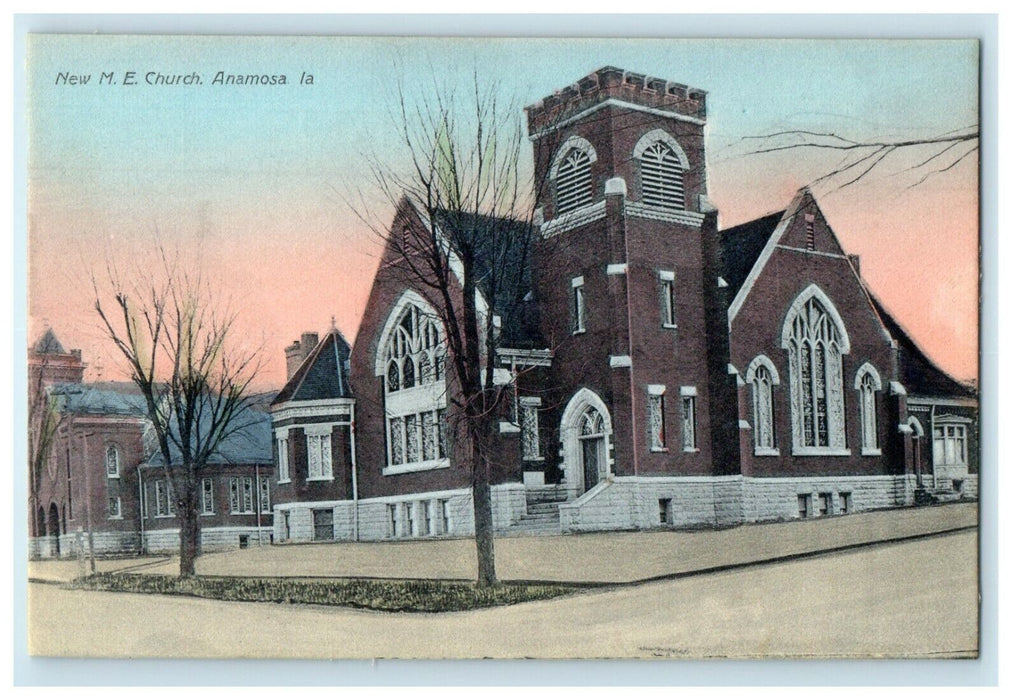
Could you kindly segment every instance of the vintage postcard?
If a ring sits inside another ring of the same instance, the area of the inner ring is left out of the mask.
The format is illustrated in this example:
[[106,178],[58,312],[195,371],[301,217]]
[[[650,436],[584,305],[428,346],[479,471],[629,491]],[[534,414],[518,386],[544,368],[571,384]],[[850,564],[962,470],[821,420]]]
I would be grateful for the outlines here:
[[28,651],[37,656],[241,658],[977,658],[980,654],[978,505],[981,497],[979,364],[980,44],[975,40],[479,39],[31,34],[28,38],[28,494]]

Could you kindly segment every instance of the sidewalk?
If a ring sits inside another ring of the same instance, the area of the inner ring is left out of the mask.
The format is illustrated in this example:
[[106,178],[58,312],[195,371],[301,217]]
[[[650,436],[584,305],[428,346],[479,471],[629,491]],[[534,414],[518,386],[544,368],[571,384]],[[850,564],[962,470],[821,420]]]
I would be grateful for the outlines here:
[[[726,530],[687,532],[666,531],[586,534],[561,536],[499,538],[496,542],[496,562],[499,579],[613,583],[631,582],[836,549],[945,532],[977,526],[977,504],[963,503],[932,507],[899,509],[809,520],[743,526]],[[472,580],[476,575],[474,541],[469,539],[404,542],[312,544],[258,547],[204,555],[197,562],[197,573],[208,575],[321,577],[456,578]],[[28,570],[31,578],[65,580],[77,574],[77,562],[31,562]],[[136,569],[140,572],[176,574],[178,561],[152,558],[153,564]],[[138,566],[144,559],[99,562],[101,571]]]

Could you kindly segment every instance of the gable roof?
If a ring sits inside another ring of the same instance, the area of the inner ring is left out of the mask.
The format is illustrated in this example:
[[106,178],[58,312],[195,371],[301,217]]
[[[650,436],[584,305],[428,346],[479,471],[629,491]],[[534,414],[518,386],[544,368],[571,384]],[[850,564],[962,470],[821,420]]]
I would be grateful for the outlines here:
[[780,210],[751,221],[720,231],[721,267],[722,275],[733,295],[742,287],[772,234],[776,229],[786,210]]
[[296,371],[272,401],[273,405],[288,401],[300,401],[330,399],[352,398],[349,382],[349,368],[350,346],[337,328],[332,327],[303,361]]
[[966,397],[977,397],[977,391],[974,387],[958,381],[939,368],[914,341],[908,333],[874,295],[870,294],[874,306],[887,330],[898,345],[899,352],[900,380],[908,393],[923,396]]
[[[213,465],[242,465],[263,464],[268,465],[273,463],[273,455],[271,415],[264,411],[248,408],[237,414],[235,419],[237,428],[222,441],[206,464]],[[156,449],[144,464],[150,467],[158,467],[165,466],[165,461],[160,450]],[[181,464],[181,454],[171,440],[169,445],[173,464]]]
[[[492,308],[493,314],[500,317],[501,325],[499,345],[505,347],[531,349],[548,347],[541,334],[540,312],[533,286],[532,253],[538,230],[528,222],[502,217],[444,211],[437,214],[439,229],[445,231],[456,226],[459,237],[473,253],[473,263],[478,289]],[[494,295],[490,291],[494,283]]]
[[39,338],[33,346],[33,351],[38,354],[68,354],[57,338],[52,328],[48,328]]
[[89,384],[59,384],[50,388],[50,395],[55,400],[57,410],[61,412],[82,415],[110,415],[146,418],[148,414],[144,397],[136,391],[131,391],[125,385],[124,389],[99,387]]

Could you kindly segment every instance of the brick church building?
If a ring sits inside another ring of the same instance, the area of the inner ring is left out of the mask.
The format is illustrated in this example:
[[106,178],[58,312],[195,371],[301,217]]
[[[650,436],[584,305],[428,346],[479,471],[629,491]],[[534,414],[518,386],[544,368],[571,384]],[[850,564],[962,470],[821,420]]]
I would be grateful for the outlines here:
[[[29,400],[31,417],[48,415],[49,429],[30,417],[29,444],[39,446],[44,431],[53,435],[47,446],[39,448],[40,458],[30,467],[29,553],[32,558],[74,557],[87,552],[91,545],[97,555],[116,555],[178,552],[180,528],[172,486],[148,418],[145,401],[131,382],[84,382],[85,365],[80,350],[66,351],[51,328],[47,329],[29,350]],[[271,542],[273,484],[269,413],[253,409],[243,416],[244,429],[230,436],[215,452],[200,477],[200,522],[204,552]]]
[[[706,94],[685,85],[606,67],[526,109],[535,155],[539,230],[525,269],[531,288],[523,299],[488,299],[500,330],[495,380],[508,386],[492,480],[493,517],[497,533],[530,533],[723,525],[766,520],[818,517],[976,495],[978,478],[977,395],[936,367],[867,288],[858,257],[846,253],[809,189],[801,190],[782,211],[721,231],[717,212],[707,196],[705,158]],[[447,428],[453,408],[443,360],[444,341],[432,294],[408,281],[395,264],[408,227],[427,225],[406,201],[398,210],[353,349],[334,327],[321,339],[308,333],[287,350],[289,382],[273,403],[276,541],[400,538],[472,534],[473,521],[469,470]]]

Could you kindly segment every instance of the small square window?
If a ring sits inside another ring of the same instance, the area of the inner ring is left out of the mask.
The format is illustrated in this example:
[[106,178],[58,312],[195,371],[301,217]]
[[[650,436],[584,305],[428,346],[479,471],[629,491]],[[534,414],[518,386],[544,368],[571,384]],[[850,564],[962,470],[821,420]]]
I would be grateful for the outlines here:
[[832,506],[832,498],[831,494],[825,493],[821,493],[819,496],[819,516],[826,516],[831,514]]

